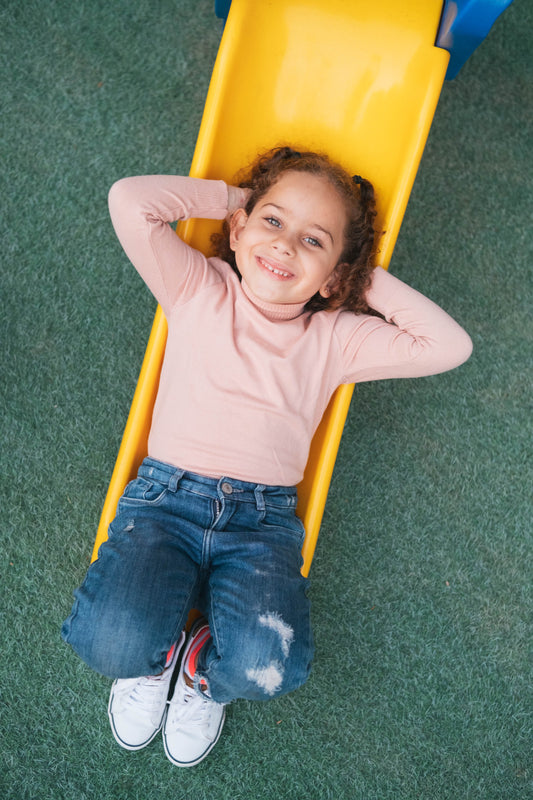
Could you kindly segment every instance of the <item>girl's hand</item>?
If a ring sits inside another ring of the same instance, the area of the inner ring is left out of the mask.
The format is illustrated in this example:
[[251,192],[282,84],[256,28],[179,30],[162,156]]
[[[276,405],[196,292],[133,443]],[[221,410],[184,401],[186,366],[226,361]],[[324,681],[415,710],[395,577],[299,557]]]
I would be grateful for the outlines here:
[[228,185],[228,217],[230,217],[237,209],[245,207],[249,196],[252,190]]

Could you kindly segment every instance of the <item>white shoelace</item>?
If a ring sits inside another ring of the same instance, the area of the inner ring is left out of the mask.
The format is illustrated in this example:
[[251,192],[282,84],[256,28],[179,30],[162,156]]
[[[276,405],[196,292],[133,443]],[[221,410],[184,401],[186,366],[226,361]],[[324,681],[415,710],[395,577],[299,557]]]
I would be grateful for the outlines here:
[[136,714],[142,713],[147,715],[152,720],[154,724],[158,723],[164,707],[169,684],[167,679],[162,680],[164,673],[162,675],[120,680],[120,686],[115,686],[115,713],[121,713],[134,706]]
[[[166,731],[172,733],[184,726],[194,725],[209,726],[211,719],[211,714],[215,709],[220,710],[221,706],[207,696],[203,697],[190,687],[183,681],[180,688],[179,683],[182,681],[178,681],[175,694],[169,705],[169,709],[166,724]],[[177,695],[181,688],[181,696]]]

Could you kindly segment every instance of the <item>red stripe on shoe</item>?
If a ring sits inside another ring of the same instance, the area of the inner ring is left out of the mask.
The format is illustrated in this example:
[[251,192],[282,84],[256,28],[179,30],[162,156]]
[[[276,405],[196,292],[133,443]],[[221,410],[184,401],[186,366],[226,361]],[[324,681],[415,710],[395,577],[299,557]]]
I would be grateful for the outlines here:
[[174,643],[174,644],[170,649],[168,652],[165,665],[165,668],[168,667],[171,662],[174,655],[176,649],[177,643]]
[[201,650],[211,637],[210,628],[206,625],[199,630],[192,640],[190,644],[187,661],[185,667],[188,674],[191,679],[194,677],[198,656]]

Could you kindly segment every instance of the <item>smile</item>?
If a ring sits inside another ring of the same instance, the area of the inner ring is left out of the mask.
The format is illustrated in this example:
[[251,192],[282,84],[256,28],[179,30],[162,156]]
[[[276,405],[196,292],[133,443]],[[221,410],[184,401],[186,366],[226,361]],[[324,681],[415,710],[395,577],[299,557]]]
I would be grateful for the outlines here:
[[257,259],[260,265],[271,273],[282,278],[288,278],[293,277],[292,273],[282,270],[278,268],[274,267],[267,262],[262,259],[263,258],[258,257]]

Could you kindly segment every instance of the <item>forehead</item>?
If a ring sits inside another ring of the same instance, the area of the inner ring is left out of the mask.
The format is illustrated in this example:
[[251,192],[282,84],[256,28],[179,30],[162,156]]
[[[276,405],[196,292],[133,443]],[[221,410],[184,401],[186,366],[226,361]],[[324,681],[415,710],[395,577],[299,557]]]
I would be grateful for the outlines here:
[[282,174],[276,182],[269,189],[259,202],[260,206],[272,204],[291,216],[335,231],[343,230],[346,219],[346,210],[342,199],[337,190],[326,177],[321,176],[306,172],[289,171]]

